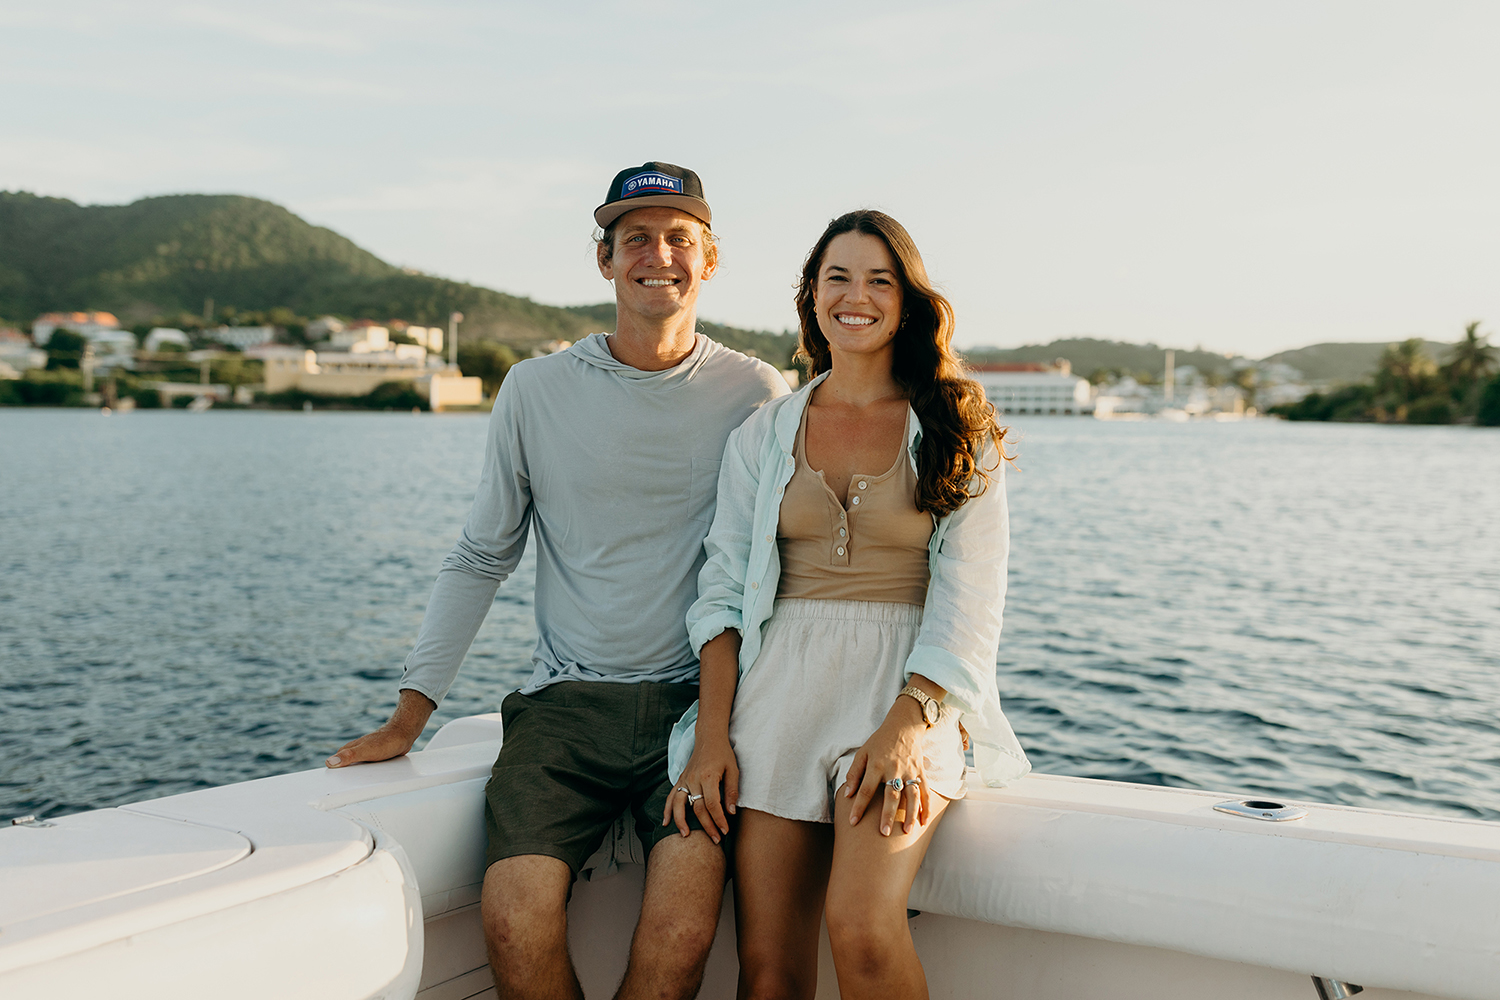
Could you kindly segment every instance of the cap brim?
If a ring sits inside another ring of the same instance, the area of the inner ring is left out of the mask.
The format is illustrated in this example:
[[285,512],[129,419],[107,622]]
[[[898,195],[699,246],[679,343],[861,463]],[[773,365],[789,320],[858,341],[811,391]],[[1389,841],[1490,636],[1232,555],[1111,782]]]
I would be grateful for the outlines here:
[[711,228],[711,211],[707,203],[701,199],[687,195],[664,194],[660,195],[644,195],[604,204],[595,209],[594,216],[597,225],[604,229],[627,212],[646,207],[668,207],[678,209],[697,218]]

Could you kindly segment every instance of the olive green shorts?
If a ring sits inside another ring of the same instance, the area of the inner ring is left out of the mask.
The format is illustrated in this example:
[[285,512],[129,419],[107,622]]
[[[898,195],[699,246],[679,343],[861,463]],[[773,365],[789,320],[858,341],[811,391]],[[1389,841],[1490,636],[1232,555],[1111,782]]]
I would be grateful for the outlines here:
[[[530,695],[514,692],[502,702],[503,744],[486,788],[486,867],[501,859],[522,855],[546,855],[567,862],[575,876],[605,838],[616,818],[629,809],[635,820],[637,833],[648,855],[659,841],[680,834],[675,825],[662,826],[663,807],[672,788],[667,779],[667,748],[670,731],[697,698],[697,684],[581,682],[562,682]],[[685,814],[691,829],[701,828],[692,809]]]

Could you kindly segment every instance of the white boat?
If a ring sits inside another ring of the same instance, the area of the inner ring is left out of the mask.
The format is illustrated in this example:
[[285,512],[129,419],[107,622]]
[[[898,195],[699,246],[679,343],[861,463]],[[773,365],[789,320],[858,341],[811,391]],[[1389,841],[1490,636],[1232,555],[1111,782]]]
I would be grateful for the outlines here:
[[[1311,1000],[1363,990],[1362,1000],[1500,1000],[1500,824],[1316,804],[1264,803],[1219,812],[1229,797],[1216,793],[1033,774],[1004,789],[972,788],[969,798],[949,811],[911,894],[911,926],[934,997],[1030,1000]],[[0,829],[0,998],[219,998],[451,1000],[494,996],[477,914],[483,854],[482,790],[500,743],[499,716],[459,719],[443,727],[424,751],[382,764],[296,773]],[[619,836],[601,850],[622,862],[615,874],[577,883],[569,908],[572,951],[587,996],[609,997],[623,969],[643,883],[638,844]],[[732,909],[727,900],[701,997],[732,998],[737,980]],[[818,997],[838,996],[825,939]]]

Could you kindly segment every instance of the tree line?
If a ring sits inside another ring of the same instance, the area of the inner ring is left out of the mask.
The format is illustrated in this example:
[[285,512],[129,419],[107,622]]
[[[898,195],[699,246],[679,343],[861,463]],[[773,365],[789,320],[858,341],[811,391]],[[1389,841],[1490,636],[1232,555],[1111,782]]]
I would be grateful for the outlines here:
[[1386,347],[1371,379],[1324,392],[1315,392],[1296,403],[1273,407],[1271,412],[1291,420],[1428,424],[1472,423],[1500,427],[1500,352],[1479,329],[1479,321],[1467,325],[1464,338],[1450,348],[1448,356],[1441,364],[1428,354],[1420,337]]

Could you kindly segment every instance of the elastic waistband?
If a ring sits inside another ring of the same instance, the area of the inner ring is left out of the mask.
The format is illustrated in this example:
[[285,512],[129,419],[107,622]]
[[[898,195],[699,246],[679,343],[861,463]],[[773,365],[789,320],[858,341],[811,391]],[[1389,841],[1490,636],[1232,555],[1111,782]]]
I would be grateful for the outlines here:
[[923,606],[907,603],[843,600],[784,599],[774,602],[771,620],[824,620],[859,621],[903,625],[914,625],[922,622]]

